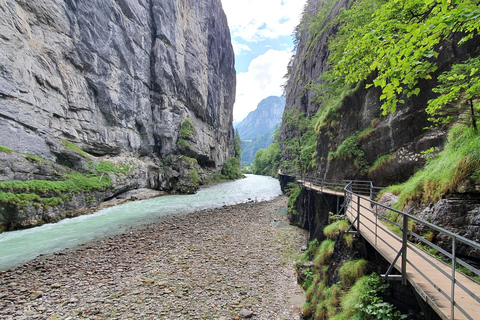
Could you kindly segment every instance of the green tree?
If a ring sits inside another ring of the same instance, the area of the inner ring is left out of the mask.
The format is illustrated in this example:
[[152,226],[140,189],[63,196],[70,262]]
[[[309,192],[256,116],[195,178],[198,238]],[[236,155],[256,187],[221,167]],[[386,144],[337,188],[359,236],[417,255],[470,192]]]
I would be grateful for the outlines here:
[[259,149],[256,153],[254,159],[254,165],[253,170],[254,174],[256,174],[261,175],[263,171],[266,166],[265,162],[265,158],[264,153],[265,155],[265,149]]
[[236,129],[235,132],[234,143],[234,147],[235,157],[240,160],[242,151],[241,148],[242,143],[240,137],[238,129]]
[[[347,83],[355,83],[365,79],[370,75],[374,75],[373,85],[382,88],[381,100],[385,101],[382,107],[384,114],[388,111],[395,112],[398,103],[403,103],[399,96],[406,93],[407,97],[419,94],[420,90],[417,86],[419,79],[431,79],[433,72],[437,70],[436,59],[443,47],[439,44],[445,41],[452,41],[454,33],[461,33],[465,35],[460,41],[459,45],[470,39],[480,31],[480,9],[478,1],[466,0],[391,0],[383,3],[379,9],[375,10],[367,23],[358,26],[357,30],[349,35],[348,41],[335,42],[332,48],[333,52],[330,60],[337,76],[344,76]],[[367,5],[373,0],[364,0],[353,7],[343,20],[344,24],[341,28],[341,34],[347,34],[353,26],[348,22],[354,20],[355,15],[368,12]]]
[[450,71],[444,73],[438,77],[439,85],[433,91],[439,94],[437,98],[433,99],[428,102],[427,112],[432,116],[432,120],[436,123],[449,123],[458,119],[458,114],[469,113],[471,125],[476,133],[478,133],[476,115],[476,111],[479,107],[477,102],[480,98],[480,57],[467,60],[466,62],[453,65]]
[[243,176],[239,168],[240,163],[239,162],[239,161],[236,157],[232,157],[231,159],[223,164],[222,173],[222,175],[228,179],[238,179],[242,177]]
[[265,175],[276,176],[280,165],[281,156],[281,152],[280,145],[278,141],[279,133],[279,127],[277,126],[274,133],[273,143],[266,149],[259,149],[255,155],[254,160],[253,173],[260,175]]

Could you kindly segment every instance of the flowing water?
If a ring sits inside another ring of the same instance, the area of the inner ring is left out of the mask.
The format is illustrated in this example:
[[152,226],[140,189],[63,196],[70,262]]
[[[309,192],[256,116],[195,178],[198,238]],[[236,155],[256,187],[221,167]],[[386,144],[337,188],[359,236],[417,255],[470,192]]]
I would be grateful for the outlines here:
[[129,226],[136,226],[152,222],[168,215],[176,215],[188,213],[193,211],[230,205],[246,202],[250,200],[255,200],[259,201],[270,200],[282,194],[278,180],[268,177],[252,175],[247,175],[247,178],[215,185],[200,189],[195,195],[172,195],[159,197],[147,200],[132,202],[101,210],[93,214],[63,220],[57,223],[45,225],[29,229],[0,233],[0,270],[4,270],[24,263],[41,254],[48,254],[68,248],[102,237],[126,232]]

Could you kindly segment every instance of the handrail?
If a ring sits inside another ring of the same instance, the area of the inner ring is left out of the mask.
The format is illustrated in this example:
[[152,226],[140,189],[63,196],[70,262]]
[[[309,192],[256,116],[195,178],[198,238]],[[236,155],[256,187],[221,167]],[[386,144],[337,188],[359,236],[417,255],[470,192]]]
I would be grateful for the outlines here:
[[[445,276],[451,283],[449,293],[442,290],[425,274],[420,270],[416,270],[451,303],[451,319],[454,319],[455,307],[468,319],[474,319],[461,307],[461,301],[455,301],[455,291],[461,289],[477,302],[480,309],[480,297],[469,289],[458,280],[456,266],[460,265],[480,277],[480,270],[459,257],[456,249],[459,244],[463,244],[475,250],[480,251],[480,244],[405,212],[389,207],[374,200],[379,190],[384,188],[375,187],[371,181],[343,180],[325,179],[303,174],[296,180],[301,180],[306,187],[314,185],[322,191],[326,189],[333,191],[343,191],[345,200],[344,207],[349,209],[355,219],[352,223],[359,233],[362,225],[375,234],[375,246],[377,242],[378,229],[386,231],[384,224],[379,225],[377,221],[383,221],[398,228],[399,235],[398,239],[401,243],[401,248],[385,276],[388,279],[400,278],[405,285],[408,278],[407,266],[417,269],[407,258],[408,251],[419,253],[420,249],[412,242],[408,238],[438,251],[443,257],[451,262],[451,274],[447,273],[434,263],[428,262]],[[451,239],[451,251],[443,249],[408,228],[410,221],[423,225]],[[378,213],[379,207],[403,216],[401,224],[386,218]],[[389,275],[391,271],[401,257],[400,269],[401,277]],[[374,224],[376,230],[371,230],[362,222],[365,218]],[[361,210],[366,210],[374,216],[375,222],[363,214]],[[368,202],[367,206],[361,204],[362,200]],[[353,197],[358,197],[353,206]],[[428,260],[423,256],[425,255],[420,255],[423,259]],[[378,240],[384,241],[379,237]],[[435,257],[439,261],[443,261]]]

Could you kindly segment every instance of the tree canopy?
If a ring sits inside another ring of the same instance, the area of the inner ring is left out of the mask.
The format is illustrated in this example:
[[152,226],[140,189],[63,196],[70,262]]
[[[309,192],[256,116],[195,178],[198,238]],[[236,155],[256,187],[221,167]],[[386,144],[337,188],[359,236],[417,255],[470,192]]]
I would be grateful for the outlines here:
[[443,48],[440,44],[444,41],[452,41],[455,33],[464,35],[457,44],[461,44],[472,38],[480,29],[480,2],[471,0],[397,0],[383,1],[366,0],[355,3],[351,10],[346,10],[340,18],[342,23],[338,37],[332,41],[331,47],[333,51],[330,59],[336,75],[344,77],[347,83],[354,83],[366,79],[369,75],[374,74],[373,85],[382,88],[383,112],[395,112],[398,103],[403,103],[400,97],[403,93],[408,97],[419,94],[420,90],[417,85],[420,79],[432,79],[432,73],[437,70],[436,59]]
[[[471,125],[475,131],[477,131],[476,118],[475,114],[478,107],[477,101],[480,99],[480,57],[477,57],[466,61],[466,62],[453,65],[452,69],[444,73],[438,77],[439,85],[433,91],[439,94],[437,98],[433,99],[428,102],[427,112],[433,117],[430,119],[437,123],[449,123],[453,120],[457,119],[456,115],[460,113],[470,113],[470,119]],[[466,109],[469,111],[464,111]]]

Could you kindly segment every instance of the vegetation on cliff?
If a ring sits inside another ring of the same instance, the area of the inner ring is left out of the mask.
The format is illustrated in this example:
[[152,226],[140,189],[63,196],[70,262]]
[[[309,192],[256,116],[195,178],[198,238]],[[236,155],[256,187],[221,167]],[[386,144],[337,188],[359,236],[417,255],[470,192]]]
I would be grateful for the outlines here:
[[316,239],[310,242],[307,250],[297,265],[300,277],[303,281],[303,286],[306,291],[306,302],[302,309],[304,318],[317,320],[324,319],[406,319],[407,315],[403,315],[390,303],[383,298],[389,294],[389,285],[381,280],[379,276],[374,273],[368,274],[369,267],[366,259],[346,257],[339,263],[333,260],[334,251],[352,247],[352,243],[347,240],[351,236],[344,234],[349,225],[348,221],[340,219],[325,227],[324,232],[327,239],[320,243]]
[[241,140],[238,131],[235,131],[234,144],[234,157],[231,158],[226,162],[223,165],[221,173],[223,179],[232,180],[240,178],[244,176],[240,170],[240,158],[242,153],[241,144]]
[[[478,1],[394,0],[376,0],[340,1],[318,0],[307,3],[303,19],[295,34],[299,51],[289,67],[287,90],[287,105],[281,131],[282,163],[284,172],[291,175],[299,171],[320,173],[332,179],[369,179],[377,174],[391,175],[389,183],[404,181],[417,172],[408,182],[386,189],[399,197],[397,205],[400,210],[411,201],[419,203],[434,203],[448,194],[467,192],[477,193],[480,182],[480,137],[478,133],[478,114],[480,107],[480,51],[478,45],[480,26],[480,9]],[[351,237],[344,238],[341,222],[323,229],[327,240],[311,243],[299,270],[300,277],[304,279],[307,301],[304,307],[304,315],[312,319],[400,319],[404,318],[392,305],[384,301],[382,295],[388,291],[377,275],[366,275],[373,270],[365,261],[354,257],[349,261],[344,259],[349,246],[356,246]],[[407,138],[399,137],[415,125],[417,130]],[[295,204],[298,195],[292,191],[291,201]],[[400,171],[389,170],[393,163]],[[448,130],[447,144],[443,145]]]
[[238,158],[234,157],[232,157],[229,161],[225,162],[222,169],[222,174],[225,178],[230,180],[237,179],[241,178],[243,176],[239,168],[240,164]]
[[[473,127],[477,131],[477,114],[480,108],[480,59],[478,49],[471,48],[469,53],[473,58],[462,61],[451,57],[450,51],[477,40],[480,29],[480,8],[475,1],[451,1],[417,0],[406,2],[402,0],[362,0],[351,2],[345,1],[342,10],[335,6],[336,1],[320,0],[314,2],[318,11],[313,15],[307,4],[302,21],[294,33],[296,44],[302,43],[302,57],[295,58],[303,61],[319,59],[313,55],[321,40],[329,51],[325,60],[326,68],[316,80],[294,68],[301,68],[303,64],[290,63],[287,87],[297,87],[301,77],[306,84],[302,90],[296,88],[297,99],[302,105],[287,105],[282,125],[282,139],[280,143],[282,154],[281,167],[290,173],[310,171],[321,165],[321,170],[328,170],[327,160],[351,164],[361,178],[377,172],[395,159],[396,150],[383,150],[378,153],[371,148],[373,142],[368,140],[368,135],[386,118],[379,114],[394,113],[399,105],[419,95],[421,90],[424,96],[432,97],[429,102],[425,98],[423,115],[431,120],[431,126],[460,123]],[[348,117],[343,109],[349,101],[357,99],[359,91],[370,87],[377,87],[379,91],[379,109],[369,128],[359,122],[352,125],[358,129],[349,135],[336,136],[340,121]],[[469,157],[467,166],[474,166],[477,161]],[[441,62],[445,71],[442,75],[437,71]],[[307,115],[300,110],[318,110]],[[316,92],[313,100],[309,92]],[[323,145],[316,145],[320,139]],[[363,140],[370,146],[366,147]],[[415,150],[419,155],[421,150]]]
[[412,201],[420,202],[425,204],[435,202],[441,199],[445,194],[461,192],[464,189],[470,189],[472,185],[480,185],[480,137],[474,128],[458,125],[451,129],[448,136],[448,142],[445,146],[443,151],[429,161],[423,170],[418,171],[413,177],[403,184],[392,186],[385,190],[399,196],[399,200],[396,205],[398,209],[403,209],[405,205]]
[[[302,172],[315,166],[316,148],[316,136],[314,128],[316,117],[306,117],[305,114],[299,113],[295,110],[289,110],[284,113],[282,120],[285,126],[287,126],[302,133],[300,136],[295,136],[289,139],[286,139],[281,142],[279,140],[279,128],[275,128],[273,143],[266,149],[262,149],[258,150],[254,157],[253,170],[254,174],[276,176],[279,169],[296,172]],[[285,150],[291,157],[287,160],[281,161],[282,150]]]
[[[383,90],[380,99],[384,101],[382,108],[385,112],[389,111],[395,112],[398,103],[403,103],[402,94],[408,98],[421,92],[418,86],[420,79],[431,80],[433,74],[438,68],[436,60],[443,50],[442,43],[448,41],[460,45],[472,38],[480,29],[480,9],[476,1],[466,0],[441,1],[429,0],[416,0],[407,2],[402,0],[381,1],[363,0],[355,3],[351,10],[347,10],[340,17],[341,24],[340,35],[332,42],[333,53],[330,60],[336,75],[344,77],[347,83],[356,83],[375,73],[373,84]],[[460,40],[454,40],[453,35],[462,33]],[[369,19],[364,21],[359,21],[359,16],[363,18]],[[356,29],[352,29],[352,20]],[[470,73],[469,69],[466,74]]]
[[[26,159],[31,159],[39,164],[44,163],[48,163],[57,167],[57,180],[37,180],[15,181],[0,181],[0,207],[6,206],[13,206],[21,211],[30,204],[33,204],[37,209],[41,206],[45,209],[56,206],[66,201],[70,201],[73,195],[81,193],[88,193],[100,190],[104,190],[112,186],[112,179],[108,174],[119,175],[126,175],[135,167],[131,164],[121,164],[103,160],[94,162],[93,160],[88,161],[83,172],[76,171],[59,166],[48,160],[35,156],[23,154]],[[81,150],[71,142],[64,143],[65,147],[75,152],[79,153],[86,158],[90,158],[90,156]],[[2,148],[2,152],[14,153],[14,151],[6,148]]]

